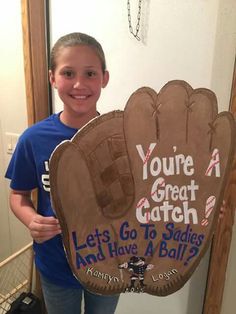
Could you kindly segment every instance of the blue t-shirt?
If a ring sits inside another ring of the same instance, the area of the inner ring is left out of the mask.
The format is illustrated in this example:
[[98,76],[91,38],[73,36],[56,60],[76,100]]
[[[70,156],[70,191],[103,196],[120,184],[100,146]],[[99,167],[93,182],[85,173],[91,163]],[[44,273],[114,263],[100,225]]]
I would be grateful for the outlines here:
[[[48,165],[51,154],[57,145],[64,140],[72,139],[78,129],[71,128],[61,123],[59,118],[59,114],[54,114],[44,120],[37,123],[24,132],[19,139],[17,146],[10,162],[5,176],[11,180],[10,187],[15,190],[27,190],[38,189],[38,197],[37,212],[44,216],[55,216],[51,205],[50,196],[49,171]],[[35,259],[36,266],[40,272],[52,282],[61,286],[68,287],[81,288],[80,284],[74,276],[68,264],[63,245],[61,234],[41,244],[34,243]]]

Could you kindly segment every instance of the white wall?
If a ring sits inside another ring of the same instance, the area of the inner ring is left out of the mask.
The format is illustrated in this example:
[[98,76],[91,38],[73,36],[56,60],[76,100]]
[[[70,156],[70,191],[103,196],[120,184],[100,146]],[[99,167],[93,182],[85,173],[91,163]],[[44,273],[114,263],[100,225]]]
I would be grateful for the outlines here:
[[215,92],[217,96],[220,110],[227,110],[229,105],[231,88],[232,86],[232,79],[236,54],[236,0],[219,0],[219,7],[217,15],[217,21],[216,34],[214,48],[214,54],[212,71],[211,78],[211,87]]
[[0,55],[0,80],[1,84],[0,93],[0,149],[1,153],[0,162],[0,240],[0,261],[23,246],[30,241],[28,232],[16,219],[10,211],[8,207],[8,183],[4,178],[5,171],[10,158],[6,151],[7,144],[5,134],[7,132],[20,134],[27,126],[26,98],[25,93],[24,76],[23,47],[21,21],[21,2],[18,0],[7,1],[1,2],[0,25],[0,40],[1,44]]
[[[136,89],[142,86],[150,86],[157,91],[168,81],[174,79],[182,79],[191,84],[193,88],[204,87],[212,89],[217,95],[219,104],[219,110],[227,110],[229,101],[236,41],[235,34],[236,9],[234,0],[161,0],[157,1],[143,0],[140,35],[142,40],[138,41],[129,33],[126,1],[104,0],[97,1],[93,0],[50,0],[51,18],[51,40],[52,44],[61,36],[67,33],[77,31],[88,33],[100,41],[107,57],[108,70],[110,71],[110,81],[107,88],[103,92],[98,105],[98,110],[102,113],[116,109],[123,109],[128,98]],[[200,314],[202,309],[208,260],[208,253],[189,282],[178,292],[170,296],[162,298],[153,297],[148,295],[122,295],[116,314],[143,313],[149,313]],[[130,1],[133,27],[135,29],[138,1]],[[56,94],[53,110],[58,111],[62,110],[62,105]]]
[[[59,37],[69,32],[78,31],[89,33],[101,42],[106,54],[108,67],[110,74],[110,81],[108,86],[104,91],[98,107],[103,112],[124,107],[127,99],[134,90],[144,85],[149,86],[158,91],[167,81],[174,79],[183,79],[190,83],[194,88],[203,87],[212,88],[212,74],[214,62],[217,31],[217,22],[219,6],[219,0],[200,1],[190,0],[163,0],[159,1],[143,0],[143,9],[141,33],[142,42],[138,42],[129,32],[127,14],[126,1],[104,0],[97,1],[93,0],[81,1],[67,0],[51,0],[52,22],[52,44]],[[132,23],[135,29],[137,9],[137,1],[131,1]],[[56,99],[57,105],[56,110],[60,110],[60,100]],[[232,60],[232,51],[228,51],[230,55]]]

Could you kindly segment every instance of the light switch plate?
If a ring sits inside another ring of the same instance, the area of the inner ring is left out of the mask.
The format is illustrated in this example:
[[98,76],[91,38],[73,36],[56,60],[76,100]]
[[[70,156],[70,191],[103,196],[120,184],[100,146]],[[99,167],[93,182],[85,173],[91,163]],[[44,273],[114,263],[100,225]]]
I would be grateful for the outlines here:
[[6,139],[6,150],[7,154],[11,154],[12,155],[14,151],[18,141],[20,134],[7,132],[5,133]]

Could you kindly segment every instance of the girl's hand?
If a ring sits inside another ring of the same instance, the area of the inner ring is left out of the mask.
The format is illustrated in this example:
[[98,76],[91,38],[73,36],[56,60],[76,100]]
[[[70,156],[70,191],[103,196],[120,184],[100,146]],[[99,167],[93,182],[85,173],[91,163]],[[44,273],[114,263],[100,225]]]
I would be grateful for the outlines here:
[[28,226],[31,235],[34,240],[38,243],[42,243],[48,240],[61,233],[61,227],[60,227],[58,219],[54,217],[45,217],[38,214],[36,214],[31,221]]

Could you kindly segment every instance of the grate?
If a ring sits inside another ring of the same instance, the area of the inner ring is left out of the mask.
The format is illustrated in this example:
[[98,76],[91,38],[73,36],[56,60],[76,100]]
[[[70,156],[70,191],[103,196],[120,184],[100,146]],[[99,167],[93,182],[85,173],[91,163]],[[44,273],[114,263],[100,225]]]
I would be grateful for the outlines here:
[[33,260],[33,255],[32,242],[2,262],[0,264],[0,314],[6,313],[9,309],[12,302],[23,292],[27,292],[31,291],[32,280]]

